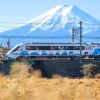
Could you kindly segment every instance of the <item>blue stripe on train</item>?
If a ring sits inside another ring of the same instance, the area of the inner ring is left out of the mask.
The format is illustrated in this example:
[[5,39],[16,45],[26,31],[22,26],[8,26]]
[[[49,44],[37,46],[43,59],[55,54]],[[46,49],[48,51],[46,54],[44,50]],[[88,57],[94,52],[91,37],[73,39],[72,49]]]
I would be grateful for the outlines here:
[[69,55],[73,55],[73,51],[69,51]]
[[23,56],[28,56],[29,55],[27,51],[23,51],[18,55]]
[[39,56],[39,53],[37,52],[33,52],[29,55],[32,56]]
[[[53,55],[58,56],[66,56],[70,55],[79,56],[79,54],[73,54],[73,51],[70,51],[69,53],[65,51],[60,54],[61,53],[57,52],[55,54],[52,52],[51,51],[48,55],[46,52],[47,51],[43,52],[42,52],[41,56],[55,56]],[[22,51],[20,54],[20,56],[27,56],[30,54],[26,51]],[[96,49],[93,53],[93,55],[100,55],[100,49]],[[31,56],[38,56],[41,55],[37,52],[32,52],[30,55]],[[85,52],[84,55],[87,55],[88,53],[89,52]]]
[[50,51],[49,56],[53,56],[55,55],[51,52]]
[[61,55],[63,56],[67,56],[68,54],[66,51],[64,53],[63,51]]
[[60,54],[61,53],[57,52],[56,51],[55,56],[60,56]]
[[42,55],[43,56],[47,56],[47,53],[46,52],[42,52],[41,56]]
[[84,55],[88,55],[88,52],[84,52]]
[[100,49],[95,49],[93,53],[91,54],[94,55],[100,55]]

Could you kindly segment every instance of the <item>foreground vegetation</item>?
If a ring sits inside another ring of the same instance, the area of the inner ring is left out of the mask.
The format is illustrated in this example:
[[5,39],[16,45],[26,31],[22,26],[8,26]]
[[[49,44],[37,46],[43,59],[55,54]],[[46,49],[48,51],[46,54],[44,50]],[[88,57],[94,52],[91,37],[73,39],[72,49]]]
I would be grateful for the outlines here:
[[1,76],[0,79],[0,100],[100,100],[100,80],[98,79],[75,79],[61,78],[57,78],[57,76],[54,78],[53,79],[39,78],[34,77],[34,75],[30,76],[25,76],[22,78],[15,77],[17,78],[11,77],[5,77]]
[[[41,78],[41,71],[37,70],[33,70],[27,65],[20,64],[20,67],[19,64],[14,63],[11,68],[11,70],[8,76],[4,76],[1,72],[0,79],[0,100],[100,100],[100,80],[96,78],[84,78],[80,79],[62,78],[61,76],[57,75],[53,75],[51,79],[43,78]],[[86,74],[84,75],[88,75],[88,71],[92,71],[91,72],[89,75],[91,76],[93,72],[93,76],[94,75],[93,71],[89,70],[94,67],[91,64],[89,65],[93,67],[83,67],[85,68],[84,70]],[[98,68],[96,65],[95,68]],[[87,69],[88,68],[90,69]]]

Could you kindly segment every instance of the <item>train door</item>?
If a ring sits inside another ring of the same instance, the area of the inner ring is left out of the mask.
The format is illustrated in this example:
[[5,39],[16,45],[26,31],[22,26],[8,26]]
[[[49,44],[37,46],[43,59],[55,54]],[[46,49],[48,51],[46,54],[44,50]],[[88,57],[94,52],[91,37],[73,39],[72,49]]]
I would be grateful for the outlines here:
[[91,55],[91,46],[90,45],[86,45],[85,48],[85,53],[84,51],[85,56],[87,56]]

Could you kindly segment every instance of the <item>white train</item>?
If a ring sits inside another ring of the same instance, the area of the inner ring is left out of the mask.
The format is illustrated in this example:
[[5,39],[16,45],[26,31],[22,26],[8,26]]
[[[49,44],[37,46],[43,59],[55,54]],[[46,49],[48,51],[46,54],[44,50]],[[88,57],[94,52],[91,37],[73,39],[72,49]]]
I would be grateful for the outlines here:
[[[74,45],[71,43],[22,43],[24,44],[19,44],[17,45],[9,51],[6,55],[7,59],[21,59],[23,58],[32,59],[45,57],[46,58],[63,58],[63,57],[65,58],[70,57],[72,59],[76,57],[79,57],[80,55],[80,45],[79,43],[75,43]],[[100,43],[90,43],[92,44],[83,43],[81,49],[82,47],[82,57],[87,57],[85,56],[97,58],[100,57]]]

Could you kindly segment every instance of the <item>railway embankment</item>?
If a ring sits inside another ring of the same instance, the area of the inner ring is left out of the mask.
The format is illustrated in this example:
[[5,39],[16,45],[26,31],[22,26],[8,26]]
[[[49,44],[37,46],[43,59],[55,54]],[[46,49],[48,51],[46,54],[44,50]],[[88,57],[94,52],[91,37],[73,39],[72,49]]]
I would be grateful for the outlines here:
[[[71,77],[73,78],[78,77],[82,77],[83,75],[81,71],[81,66],[83,66],[85,64],[91,64],[89,63],[94,64],[100,66],[100,60],[98,59],[99,60],[89,59],[85,59],[87,60],[83,60],[81,65],[79,62],[79,60],[41,60],[33,61],[34,62],[32,65],[32,62],[29,64],[29,67],[32,67],[34,71],[35,70],[40,70],[42,72],[42,76],[45,77],[51,78],[53,75],[59,75],[63,77]],[[13,65],[11,64],[15,62],[10,62],[8,61],[6,62],[0,62],[0,72],[4,74],[5,75],[9,75],[12,66]]]

